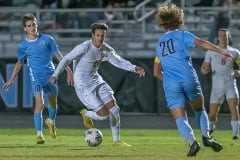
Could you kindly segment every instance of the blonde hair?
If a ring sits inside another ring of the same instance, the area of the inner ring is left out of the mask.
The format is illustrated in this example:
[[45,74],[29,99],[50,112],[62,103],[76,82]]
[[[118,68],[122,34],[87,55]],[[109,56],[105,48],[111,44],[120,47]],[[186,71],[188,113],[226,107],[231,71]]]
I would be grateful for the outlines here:
[[184,13],[182,9],[177,7],[175,4],[172,4],[168,5],[166,4],[159,7],[155,16],[156,19],[160,26],[161,26],[166,30],[172,30],[180,28],[183,24],[184,26]]

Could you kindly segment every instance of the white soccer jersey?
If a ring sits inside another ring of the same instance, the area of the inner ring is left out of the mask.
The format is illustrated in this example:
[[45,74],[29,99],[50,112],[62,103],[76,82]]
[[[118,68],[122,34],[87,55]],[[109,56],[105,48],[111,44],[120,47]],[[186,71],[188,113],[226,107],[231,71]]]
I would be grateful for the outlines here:
[[225,49],[228,51],[233,55],[234,59],[235,60],[232,60],[226,59],[226,57],[216,52],[212,51],[207,51],[204,61],[207,63],[211,63],[212,75],[212,83],[211,100],[209,100],[213,103],[222,103],[225,95],[227,99],[228,98],[237,98],[238,96],[238,92],[236,83],[236,79],[234,77],[234,61],[238,63],[240,58],[240,54],[239,50],[229,46]]
[[84,86],[89,88],[91,91],[91,87],[95,88],[95,86],[104,82],[101,76],[98,72],[99,66],[102,61],[108,61],[112,64],[117,67],[128,71],[135,72],[135,68],[136,66],[132,64],[128,61],[124,59],[123,59],[117,54],[116,54],[115,50],[106,43],[104,42],[101,48],[97,48],[93,45],[92,40],[88,40],[78,45],[69,53],[62,59],[54,73],[53,76],[57,77],[61,71],[63,71],[66,66],[73,61],[74,67],[73,66],[74,76],[74,81],[75,87],[80,88]]

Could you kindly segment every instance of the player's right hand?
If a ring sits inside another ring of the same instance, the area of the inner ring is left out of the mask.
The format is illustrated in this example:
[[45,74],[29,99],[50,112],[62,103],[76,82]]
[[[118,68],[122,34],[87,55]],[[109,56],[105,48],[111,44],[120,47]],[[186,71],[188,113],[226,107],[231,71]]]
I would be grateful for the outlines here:
[[12,83],[13,82],[7,81],[3,86],[3,90],[6,91],[7,91],[9,87]]

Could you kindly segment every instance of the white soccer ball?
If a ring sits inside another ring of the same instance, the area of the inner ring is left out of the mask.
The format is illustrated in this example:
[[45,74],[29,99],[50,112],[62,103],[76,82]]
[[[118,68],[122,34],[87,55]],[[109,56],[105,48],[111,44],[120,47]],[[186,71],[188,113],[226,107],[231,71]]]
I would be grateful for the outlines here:
[[101,131],[100,130],[95,128],[91,128],[91,129],[86,130],[84,135],[84,139],[87,145],[91,147],[95,147],[100,145],[101,144],[103,139],[103,135]]

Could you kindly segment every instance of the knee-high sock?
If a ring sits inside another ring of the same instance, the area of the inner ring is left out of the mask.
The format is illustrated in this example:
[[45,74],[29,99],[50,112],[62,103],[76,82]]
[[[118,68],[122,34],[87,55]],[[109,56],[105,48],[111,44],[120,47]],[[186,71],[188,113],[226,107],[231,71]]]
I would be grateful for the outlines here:
[[215,130],[216,126],[216,121],[209,121],[209,130]]
[[239,130],[239,121],[237,120],[231,120],[231,124],[233,133],[233,137],[236,136],[238,136]]
[[195,112],[195,117],[197,121],[199,127],[203,136],[205,137],[209,137],[209,122],[207,114],[205,110],[206,109],[202,109],[202,110]]
[[57,112],[57,108],[54,107],[49,104],[48,106],[48,110],[50,121],[51,119],[54,123],[55,121]]
[[112,132],[112,137],[114,142],[118,141],[119,139],[120,141],[120,118],[119,114],[120,108],[117,106],[112,107],[109,111],[110,112],[109,115],[110,124]]
[[42,133],[43,126],[43,122],[42,113],[34,113],[34,123],[35,129],[37,133]]
[[96,112],[92,111],[87,111],[85,114],[85,116],[94,120],[104,120],[108,118],[108,114],[107,116],[99,116]]
[[187,121],[187,117],[180,117],[176,119],[176,124],[179,132],[186,142],[187,141],[191,146],[196,139],[194,135],[193,130],[189,124],[188,119]]

